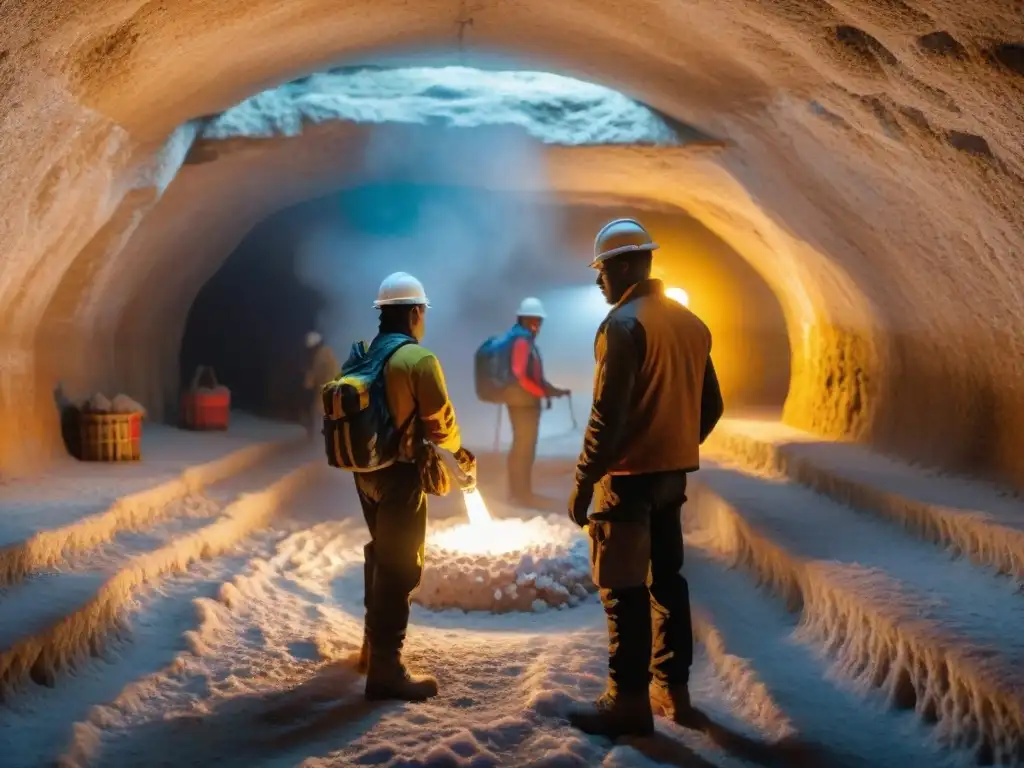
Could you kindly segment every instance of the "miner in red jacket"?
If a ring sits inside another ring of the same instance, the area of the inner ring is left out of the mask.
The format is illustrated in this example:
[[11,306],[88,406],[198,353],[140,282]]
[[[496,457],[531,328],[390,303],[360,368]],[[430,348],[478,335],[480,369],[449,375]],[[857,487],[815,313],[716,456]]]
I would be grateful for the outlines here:
[[512,383],[506,391],[506,403],[512,428],[513,438],[508,460],[509,497],[512,502],[532,506],[537,501],[532,486],[532,468],[535,460],[542,401],[550,407],[552,398],[570,395],[570,391],[553,386],[544,377],[542,359],[535,341],[546,315],[539,299],[529,297],[521,302],[517,315],[517,323],[509,332],[511,339],[511,365]]

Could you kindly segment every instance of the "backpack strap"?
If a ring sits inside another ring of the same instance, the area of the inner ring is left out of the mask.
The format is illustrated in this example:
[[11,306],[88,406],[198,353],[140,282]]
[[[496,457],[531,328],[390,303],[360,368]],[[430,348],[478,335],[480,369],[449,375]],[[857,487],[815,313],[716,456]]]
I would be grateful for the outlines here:
[[[394,334],[391,338],[387,339],[381,346],[384,346],[384,350],[378,359],[379,371],[378,375],[382,374],[384,369],[391,358],[398,350],[405,346],[418,343],[414,338],[398,334]],[[367,353],[372,355],[380,350],[374,350],[372,343]]]
[[[414,338],[400,334],[394,334],[392,338],[387,339],[385,343],[387,346],[379,360],[379,370],[376,376],[383,376],[384,370],[391,357],[400,349],[405,346],[418,343]],[[398,426],[397,432],[400,436],[404,435],[407,429],[413,424],[418,412],[418,404],[414,399],[414,407],[411,413],[404,423]],[[382,380],[381,384],[382,390],[386,392],[386,385]]]

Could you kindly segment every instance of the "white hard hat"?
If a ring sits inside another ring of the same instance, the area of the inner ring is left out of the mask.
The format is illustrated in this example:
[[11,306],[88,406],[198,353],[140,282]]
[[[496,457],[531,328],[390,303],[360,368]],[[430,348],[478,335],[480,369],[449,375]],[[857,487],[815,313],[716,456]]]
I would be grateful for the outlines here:
[[607,223],[597,234],[594,244],[594,260],[589,266],[595,269],[612,257],[628,252],[643,251],[653,251],[659,247],[653,240],[648,232],[638,221],[628,218],[620,218]]
[[528,297],[522,300],[517,312],[517,317],[527,317],[546,318],[546,314],[543,306],[540,300],[534,297]]
[[315,331],[309,331],[306,336],[306,345],[308,348],[312,348],[318,345],[322,340],[322,335]]
[[377,299],[374,303],[375,308],[396,305],[417,305],[430,306],[423,285],[413,276],[404,272],[397,272],[386,277],[380,286]]

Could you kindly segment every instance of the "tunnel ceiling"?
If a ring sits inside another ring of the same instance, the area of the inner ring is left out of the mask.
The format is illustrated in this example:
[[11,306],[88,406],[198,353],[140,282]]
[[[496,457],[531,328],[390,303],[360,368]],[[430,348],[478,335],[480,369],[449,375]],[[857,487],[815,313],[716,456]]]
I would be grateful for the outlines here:
[[[190,0],[182,3],[36,3],[21,0],[0,9],[0,196],[0,270],[0,417],[8,430],[0,445],[0,471],[40,461],[56,444],[50,390],[56,378],[156,397],[174,355],[159,338],[174,331],[180,305],[252,225],[272,209],[324,192],[345,170],[343,155],[365,147],[365,127],[333,122],[229,152],[224,159],[178,170],[205,122],[263,90],[374,52],[434,48],[510,52],[530,65],[603,84],[724,142],[724,148],[606,146],[546,149],[545,179],[555,193],[646,198],[685,208],[737,249],[767,278],[785,307],[795,359],[786,420],[826,436],[855,438],[923,460],[988,470],[1024,482],[1024,459],[1014,446],[1024,425],[1022,313],[1024,125],[1024,19],[1012,3],[761,1],[634,2],[359,2],[347,3]],[[513,173],[506,186],[530,186]],[[203,203],[234,198],[233,207]]]

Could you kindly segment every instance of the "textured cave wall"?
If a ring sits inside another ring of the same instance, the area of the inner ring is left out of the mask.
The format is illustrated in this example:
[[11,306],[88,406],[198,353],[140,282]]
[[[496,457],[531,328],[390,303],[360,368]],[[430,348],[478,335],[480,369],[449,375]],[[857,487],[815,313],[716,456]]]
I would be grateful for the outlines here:
[[[162,403],[173,402],[177,372],[175,358],[187,312],[202,285],[214,273],[228,252],[256,222],[284,207],[329,192],[363,173],[356,158],[364,157],[367,145],[430,147],[442,139],[436,131],[412,126],[365,127],[328,123],[309,130],[302,137],[255,141],[235,140],[203,144],[195,154],[211,161],[184,167],[147,221],[126,246],[123,261],[140,266],[130,283],[115,346],[125,351],[117,368],[120,381],[131,381],[155,414],[162,414]],[[809,282],[805,263],[822,257],[798,243],[790,245],[785,235],[766,220],[759,225],[779,247],[766,250],[759,230],[752,233],[747,216],[759,214],[740,188],[717,167],[707,150],[615,147],[544,148],[547,175],[539,179],[532,174],[487,176],[496,191],[537,193],[552,190],[564,200],[620,198],[631,211],[630,201],[671,201],[675,208],[698,200],[703,211],[722,211],[717,232],[752,260],[746,272],[758,274],[782,304],[791,335],[814,321],[809,291],[822,288]],[[479,186],[481,175],[473,165],[440,165],[422,182],[467,187]],[[445,141],[499,143],[505,139],[490,138],[510,131],[490,128],[452,134]],[[587,231],[578,233],[577,246],[587,251],[600,217],[587,222]],[[701,246],[723,248],[724,259],[735,258],[735,252],[706,232]],[[688,175],[701,180],[677,195],[673,189],[674,179]],[[673,262],[688,246],[685,239],[666,251],[665,264]],[[857,298],[856,289],[838,277],[839,296]]]
[[[795,357],[786,420],[829,436],[853,437],[925,461],[989,472],[1024,483],[1024,456],[1014,446],[1024,426],[1022,313],[1024,232],[1020,177],[1024,169],[1023,17],[1012,3],[966,4],[946,0],[773,2],[700,0],[668,6],[656,2],[476,3],[470,14],[462,2],[354,3],[192,0],[172,5],[126,2],[32,3],[20,0],[0,9],[0,298],[0,471],[34,466],[60,442],[49,389],[58,377],[86,387],[105,380],[146,398],[158,396],[177,355],[177,342],[154,348],[155,335],[210,273],[203,255],[220,260],[265,211],[254,199],[264,193],[226,185],[219,191],[241,198],[239,218],[222,227],[195,198],[216,191],[223,169],[180,176],[154,206],[173,158],[154,151],[184,121],[217,111],[272,83],[375,48],[454,43],[516,51],[543,64],[619,88],[669,114],[732,142],[731,150],[711,158],[617,150],[596,163],[575,150],[551,152],[552,177],[567,194],[617,193],[681,205],[748,259],[780,296]],[[192,226],[209,234],[196,253],[144,247],[162,232],[197,246]],[[90,280],[89,261],[113,271],[104,281]],[[285,196],[310,193],[284,175]],[[111,306],[121,308],[117,332],[105,318]],[[172,213],[192,210],[196,221],[176,224]],[[56,331],[61,323],[76,330],[73,342]]]

